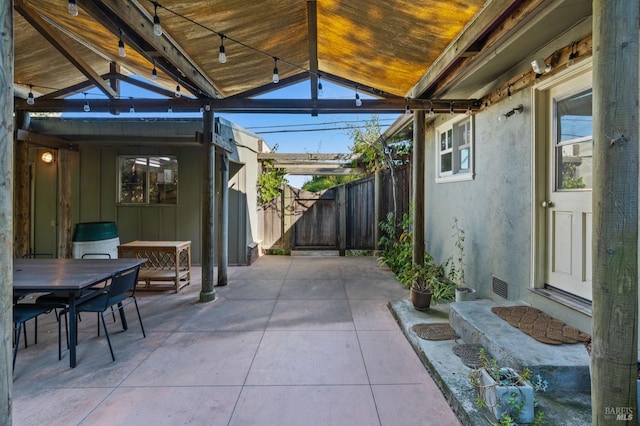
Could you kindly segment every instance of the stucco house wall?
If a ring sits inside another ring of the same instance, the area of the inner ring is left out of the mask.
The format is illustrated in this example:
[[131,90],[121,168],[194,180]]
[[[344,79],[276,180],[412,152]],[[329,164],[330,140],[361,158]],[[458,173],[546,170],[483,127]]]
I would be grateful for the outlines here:
[[[482,111],[474,116],[475,135],[474,154],[474,180],[435,183],[437,156],[435,126],[448,120],[448,116],[439,118],[429,124],[426,134],[427,144],[425,166],[425,230],[426,248],[440,263],[450,256],[457,256],[452,218],[457,218],[459,226],[465,231],[464,263],[467,284],[477,290],[479,297],[497,298],[492,289],[493,277],[497,278],[507,283],[509,300],[526,299],[530,273],[531,237],[531,133],[530,92],[523,91],[513,95],[512,99]],[[503,123],[498,122],[497,117],[519,104],[527,105],[522,114],[512,116]]]

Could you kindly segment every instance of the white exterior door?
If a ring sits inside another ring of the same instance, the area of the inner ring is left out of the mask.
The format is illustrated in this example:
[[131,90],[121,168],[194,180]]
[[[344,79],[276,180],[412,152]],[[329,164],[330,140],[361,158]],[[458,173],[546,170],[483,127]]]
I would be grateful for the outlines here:
[[547,212],[546,225],[547,254],[545,272],[545,283],[558,289],[587,300],[592,300],[592,163],[592,104],[591,77],[589,73],[549,89],[549,117],[548,154],[547,199],[542,203]]

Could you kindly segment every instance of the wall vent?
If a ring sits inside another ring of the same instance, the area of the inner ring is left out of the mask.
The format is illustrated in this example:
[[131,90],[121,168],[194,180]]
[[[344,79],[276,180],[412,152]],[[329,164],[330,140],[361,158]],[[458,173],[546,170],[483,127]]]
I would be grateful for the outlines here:
[[494,276],[493,275],[492,286],[493,293],[505,299],[508,299],[508,283]]

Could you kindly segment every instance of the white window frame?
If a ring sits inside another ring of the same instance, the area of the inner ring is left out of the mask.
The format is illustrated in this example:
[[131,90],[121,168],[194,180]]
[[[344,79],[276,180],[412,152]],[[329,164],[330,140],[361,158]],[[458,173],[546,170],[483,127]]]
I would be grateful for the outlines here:
[[[474,119],[473,115],[463,115],[452,119],[436,127],[435,138],[436,147],[435,164],[436,175],[435,182],[440,183],[474,180],[474,166],[475,162],[474,153],[475,138]],[[461,125],[469,125],[469,140],[462,142],[456,134],[456,129],[459,129]],[[460,169],[460,152],[468,149],[469,153],[469,169]],[[451,170],[442,171],[442,155],[451,154],[451,162],[452,166]],[[441,139],[444,134],[448,142],[446,148],[442,150]]]

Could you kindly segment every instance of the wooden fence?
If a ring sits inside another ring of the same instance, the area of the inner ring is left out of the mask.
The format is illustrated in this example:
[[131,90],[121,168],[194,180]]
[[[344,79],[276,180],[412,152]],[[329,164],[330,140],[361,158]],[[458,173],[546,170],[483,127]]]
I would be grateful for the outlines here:
[[[345,250],[375,250],[379,239],[378,223],[385,220],[388,213],[394,210],[391,172],[387,170],[375,176],[370,176],[316,194],[286,186],[281,196],[262,207],[259,215],[263,229],[262,250],[277,250],[288,254],[292,250],[319,249],[317,248],[338,249],[343,255]],[[395,169],[397,206],[396,217],[401,218],[403,214],[408,213],[411,194],[411,169],[409,164]]]

